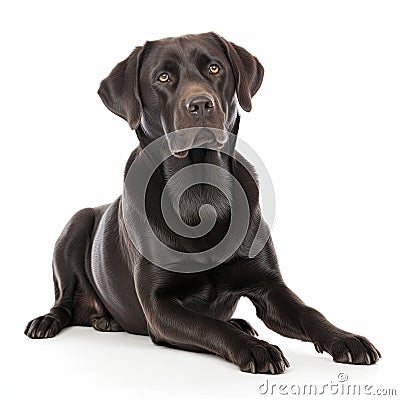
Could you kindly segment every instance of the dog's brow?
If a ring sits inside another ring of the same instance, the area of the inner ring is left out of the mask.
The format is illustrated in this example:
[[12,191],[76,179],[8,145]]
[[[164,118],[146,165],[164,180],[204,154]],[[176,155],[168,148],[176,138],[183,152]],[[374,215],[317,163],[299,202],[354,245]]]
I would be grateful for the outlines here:
[[179,64],[176,59],[170,58],[161,59],[157,62],[156,67],[156,69],[159,70],[163,70],[174,71],[178,69],[179,68]]
[[202,52],[198,52],[193,58],[199,65],[214,62],[220,65],[224,63],[223,62],[219,56],[209,53]]

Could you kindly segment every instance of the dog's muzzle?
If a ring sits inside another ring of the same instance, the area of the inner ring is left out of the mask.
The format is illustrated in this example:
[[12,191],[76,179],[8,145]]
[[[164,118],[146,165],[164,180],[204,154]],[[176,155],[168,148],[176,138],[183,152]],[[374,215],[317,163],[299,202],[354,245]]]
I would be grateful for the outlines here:
[[204,127],[193,127],[172,132],[167,135],[167,140],[170,151],[175,157],[182,158],[186,157],[190,149],[199,148],[204,148],[219,151],[227,141],[228,137],[228,133],[225,131],[220,129]]

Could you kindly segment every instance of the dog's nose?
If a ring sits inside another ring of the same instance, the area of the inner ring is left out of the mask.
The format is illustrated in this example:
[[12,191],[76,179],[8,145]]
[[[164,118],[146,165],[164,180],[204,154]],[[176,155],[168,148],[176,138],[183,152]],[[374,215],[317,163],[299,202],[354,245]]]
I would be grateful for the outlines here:
[[202,95],[197,95],[190,98],[186,105],[186,108],[189,113],[198,118],[204,118],[211,114],[214,108],[214,101],[212,97],[208,95],[204,94]]

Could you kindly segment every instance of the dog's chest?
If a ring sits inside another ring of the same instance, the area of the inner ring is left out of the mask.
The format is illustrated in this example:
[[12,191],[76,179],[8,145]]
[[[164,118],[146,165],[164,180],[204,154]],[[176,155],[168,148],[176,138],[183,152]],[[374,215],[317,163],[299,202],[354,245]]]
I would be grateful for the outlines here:
[[185,223],[192,226],[198,225],[201,221],[199,211],[202,206],[207,205],[210,207],[202,210],[203,212],[202,218],[206,218],[215,213],[217,223],[222,224],[226,222],[230,215],[230,203],[227,194],[231,194],[225,186],[221,184],[221,188],[218,188],[207,185],[195,185],[183,193],[179,203],[179,212],[180,216]]
[[219,319],[226,319],[230,318],[236,307],[239,298],[233,293],[222,286],[219,282],[212,279],[207,280],[209,281],[199,282],[191,285],[191,289],[189,292],[185,290],[177,296],[183,306],[196,312]]

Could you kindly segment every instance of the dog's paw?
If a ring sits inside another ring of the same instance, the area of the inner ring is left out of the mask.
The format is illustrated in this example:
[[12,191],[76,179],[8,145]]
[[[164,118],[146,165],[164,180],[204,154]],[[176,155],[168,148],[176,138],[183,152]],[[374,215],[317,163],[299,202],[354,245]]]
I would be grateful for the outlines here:
[[29,322],[27,325],[24,333],[30,338],[35,339],[51,338],[61,331],[61,325],[55,317],[50,314],[46,314],[46,315],[36,318]]
[[92,321],[92,325],[96,330],[104,332],[119,332],[124,330],[122,328],[115,319],[111,318],[104,317],[100,317]]
[[286,368],[290,366],[289,363],[278,346],[272,345],[267,342],[254,338],[250,338],[253,340],[248,340],[246,344],[237,348],[234,357],[234,363],[239,366],[240,370],[245,372],[273,374],[280,374],[284,372]]
[[375,364],[381,356],[380,352],[375,347],[369,340],[361,336],[348,333],[332,341],[328,347],[322,348],[319,344],[315,344],[316,351],[322,352],[325,348],[327,352],[330,353],[334,361],[340,363],[345,363],[363,365]]
[[234,319],[227,320],[229,321],[227,322],[236,327],[242,331],[252,336],[258,336],[258,334],[257,332],[246,320],[233,318]]

